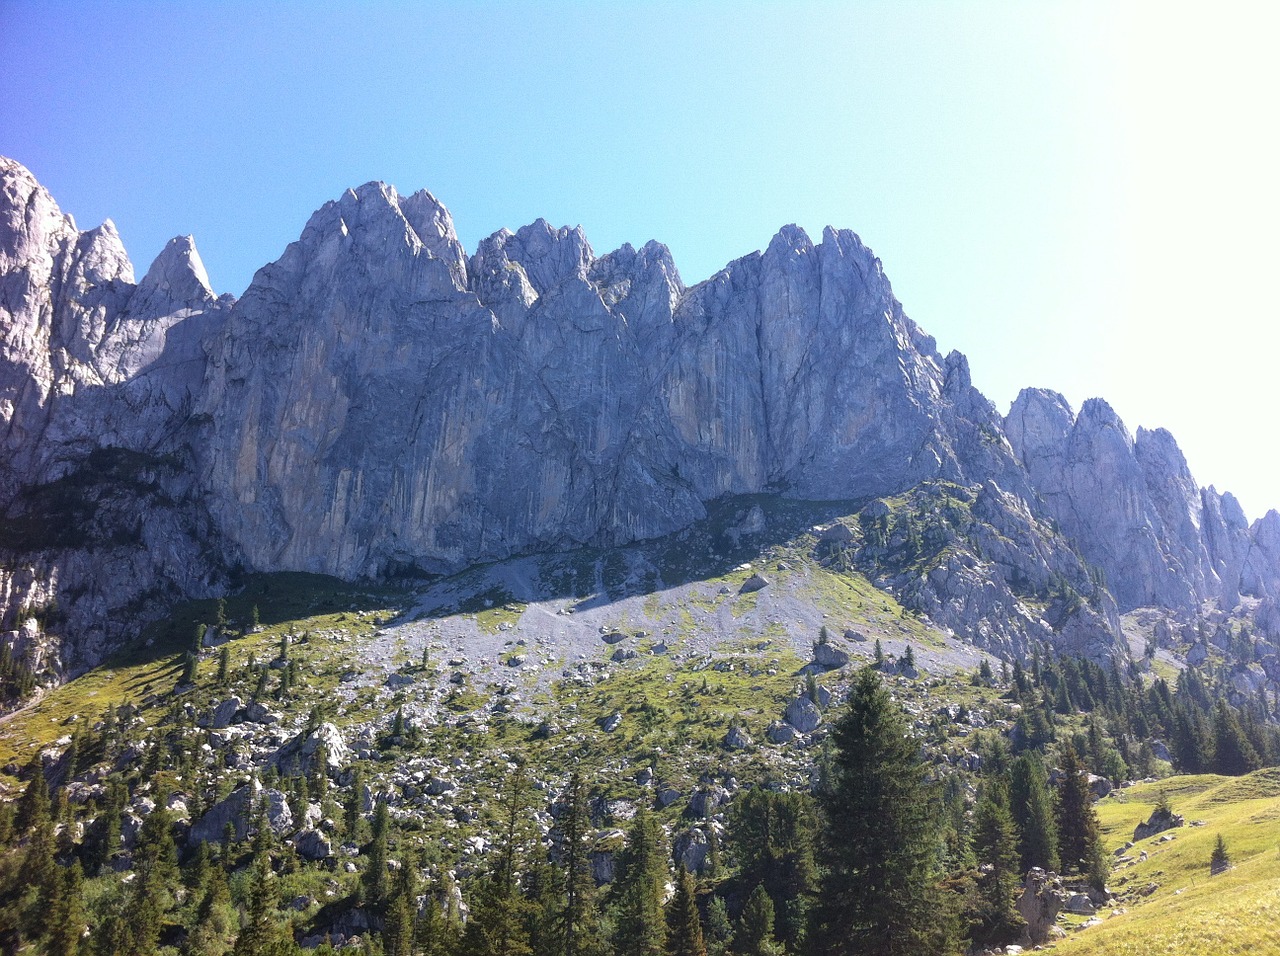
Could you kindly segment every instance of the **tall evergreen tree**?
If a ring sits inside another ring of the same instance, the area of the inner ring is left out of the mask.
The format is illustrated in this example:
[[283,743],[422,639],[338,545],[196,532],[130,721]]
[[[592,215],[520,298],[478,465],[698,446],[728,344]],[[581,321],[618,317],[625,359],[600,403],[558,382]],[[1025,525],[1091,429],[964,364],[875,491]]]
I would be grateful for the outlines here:
[[1258,769],[1261,764],[1256,750],[1246,735],[1234,711],[1221,699],[1214,704],[1212,721],[1214,737],[1214,749],[1213,768],[1215,772],[1226,775],[1239,776]]
[[743,909],[733,941],[735,956],[782,956],[784,949],[774,936],[775,918],[774,903],[762,884],[757,884],[749,896]]
[[667,936],[666,943],[666,956],[707,956],[696,897],[696,888],[693,877],[681,864],[678,868],[675,892],[666,909]]
[[1049,792],[1046,772],[1039,755],[1033,752],[1024,752],[1013,762],[1010,777],[1010,809],[1019,837],[1020,872],[1024,873],[1035,866],[1048,871],[1057,871],[1060,865],[1058,851],[1058,834],[1052,799]]
[[755,787],[741,795],[735,803],[730,829],[733,854],[738,863],[740,879],[744,887],[763,884],[780,915],[778,934],[791,949],[799,949],[806,927],[806,913],[818,885],[814,846],[817,833],[816,808],[810,795],[797,793],[779,793]]
[[562,798],[563,804],[559,833],[559,856],[562,884],[562,906],[558,919],[558,943],[561,956],[584,956],[599,950],[600,920],[589,852],[590,822],[587,791],[580,772],[573,770]]
[[518,854],[523,841],[519,827],[526,807],[526,779],[523,769],[519,767],[508,780],[504,800],[502,827],[498,846],[490,852],[490,869],[478,886],[462,942],[462,952],[468,956],[525,956],[531,952],[526,932],[526,905],[519,886]]
[[977,882],[980,903],[971,928],[971,937],[976,944],[1002,946],[1015,941],[1025,923],[1014,903],[1020,882],[1017,832],[1008,806],[1008,794],[1002,777],[994,777],[988,781],[975,812],[974,841],[979,867]]
[[932,810],[918,743],[909,734],[905,716],[873,670],[864,668],[853,681],[847,709],[835,726],[832,737],[835,747],[829,772],[820,793],[824,832],[819,860],[825,865],[809,940],[811,952],[832,956],[864,952],[885,956],[945,953],[954,950],[954,922],[940,895],[938,864],[942,840],[941,822]]
[[665,842],[661,822],[643,807],[636,815],[628,832],[628,843],[618,860],[618,875],[611,887],[610,898],[614,924],[613,942],[616,956],[663,956],[666,930],[662,906],[667,871]]
[[83,872],[78,859],[61,871],[61,884],[56,903],[46,912],[48,936],[46,945],[48,956],[76,956],[81,947],[81,938],[86,927],[87,918],[84,901]]
[[372,836],[366,856],[366,864],[361,878],[364,904],[375,912],[380,913],[388,898],[389,884],[387,872],[388,849],[390,825],[389,812],[385,801],[379,801],[375,810],[372,828]]
[[1057,818],[1062,866],[1084,872],[1089,872],[1096,848],[1100,843],[1098,820],[1093,807],[1087,772],[1074,747],[1068,744],[1063,751],[1061,762],[1062,775],[1057,788]]

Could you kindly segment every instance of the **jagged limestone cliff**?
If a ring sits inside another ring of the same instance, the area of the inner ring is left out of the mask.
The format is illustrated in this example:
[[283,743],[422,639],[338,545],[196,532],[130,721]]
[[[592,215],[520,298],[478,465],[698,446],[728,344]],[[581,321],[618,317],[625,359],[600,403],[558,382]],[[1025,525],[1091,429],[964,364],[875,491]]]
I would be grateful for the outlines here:
[[[468,259],[446,209],[426,191],[407,197],[374,182],[320,208],[279,260],[261,269],[240,301],[214,296],[190,238],[173,239],[139,283],[110,222],[83,234],[21,165],[0,160],[0,501],[6,513],[3,626],[11,630],[56,591],[72,661],[90,662],[125,634],[118,611],[226,587],[225,569],[308,570],[348,577],[447,571],[519,553],[633,541],[676,532],[705,515],[705,502],[728,494],[773,493],[808,499],[874,500],[936,481],[968,489],[975,523],[915,588],[920,608],[1013,653],[1023,646],[1017,630],[1093,652],[1120,647],[1116,611],[1151,604],[1182,611],[1209,597],[1231,606],[1242,591],[1264,598],[1279,592],[1280,518],[1273,513],[1249,528],[1232,497],[1198,489],[1170,435],[1142,430],[1134,441],[1104,402],[1089,401],[1076,416],[1059,395],[1026,391],[1004,419],[972,385],[963,355],[945,355],[903,312],[878,261],[851,231],[827,229],[818,245],[794,225],[699,285],[686,289],[666,248],[657,243],[596,256],[580,229],[554,229],[543,221],[488,237]],[[1057,621],[1030,620],[1007,588],[1048,579],[1089,595],[1094,567],[1108,587]],[[77,501],[91,504],[72,540],[51,530]]]

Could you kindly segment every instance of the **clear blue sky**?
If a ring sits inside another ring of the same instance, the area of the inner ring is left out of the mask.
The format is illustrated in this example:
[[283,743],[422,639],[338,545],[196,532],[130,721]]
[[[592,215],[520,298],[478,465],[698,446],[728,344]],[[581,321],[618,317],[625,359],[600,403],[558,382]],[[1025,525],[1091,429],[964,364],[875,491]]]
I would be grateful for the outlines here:
[[450,207],[467,248],[492,231],[544,217],[556,224],[581,224],[598,253],[655,238],[668,244],[689,284],[766,243],[783,223],[798,222],[816,238],[826,223],[855,229],[879,254],[907,312],[949,348],[968,353],[977,385],[1004,410],[1022,385],[1057,388],[1074,404],[1103,395],[1131,426],[1168,427],[1179,440],[1199,481],[1236,492],[1251,518],[1280,503],[1275,373],[1280,335],[1274,286],[1280,257],[1280,134],[1276,133],[1280,20],[1265,4],[915,3],[261,3],[0,2],[0,152],[27,164],[83,229],[112,217],[141,273],[170,235],[193,233],[217,290],[241,294],[256,268],[277,257],[315,208],[350,186],[381,178],[407,193],[426,186]]

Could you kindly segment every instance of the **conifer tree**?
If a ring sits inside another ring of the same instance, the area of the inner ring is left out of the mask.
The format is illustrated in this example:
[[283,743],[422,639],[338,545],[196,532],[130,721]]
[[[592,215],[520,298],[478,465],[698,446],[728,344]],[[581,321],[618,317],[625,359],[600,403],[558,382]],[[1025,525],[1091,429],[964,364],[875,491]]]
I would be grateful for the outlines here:
[[733,941],[735,956],[780,956],[784,951],[774,934],[775,918],[775,908],[772,900],[762,884],[757,884],[744,906]]
[[462,949],[466,956],[526,956],[531,952],[526,933],[526,906],[519,887],[518,855],[522,841],[519,826],[526,808],[526,778],[522,768],[518,768],[508,780],[504,801],[502,828],[499,844],[490,854],[490,869],[478,886],[462,942]]
[[1211,856],[1210,865],[1211,874],[1215,875],[1224,871],[1230,867],[1230,860],[1224,840],[1220,833],[1216,835],[1215,846]]
[[707,956],[696,897],[696,887],[692,876],[682,864],[678,868],[674,894],[666,908],[666,921],[667,929],[666,950],[667,956]]
[[566,956],[580,956],[595,949],[600,930],[600,916],[596,903],[596,893],[588,850],[590,822],[587,792],[580,773],[575,769],[571,774],[563,796],[563,812],[561,816],[559,848],[563,902],[558,921],[559,952]]
[[1062,773],[1057,792],[1057,819],[1062,867],[1077,869],[1081,872],[1088,872],[1100,841],[1098,820],[1092,805],[1092,794],[1089,788],[1087,772],[1073,746],[1067,744],[1062,755]]
[[988,781],[975,813],[974,840],[979,867],[977,883],[980,902],[971,927],[971,937],[976,944],[1003,946],[1016,940],[1025,924],[1015,905],[1015,897],[1020,883],[1017,833],[1008,806],[1008,795],[1003,779],[997,776]]
[[259,852],[254,855],[250,868],[250,879],[244,920],[233,950],[233,956],[291,956],[293,949],[292,941],[277,923],[279,903],[278,889],[272,868],[270,854],[265,852]]
[[663,956],[666,932],[662,906],[667,869],[666,863],[667,855],[661,823],[646,809],[642,807],[633,820],[628,833],[628,843],[618,860],[618,875],[611,886],[610,899],[614,925],[613,942],[616,956]]
[[389,888],[387,874],[388,847],[390,824],[388,807],[385,801],[379,801],[375,810],[372,828],[372,835],[366,856],[365,867],[361,877],[364,905],[376,912],[380,912],[388,897]]
[[1258,769],[1261,764],[1257,752],[1245,733],[1234,711],[1221,699],[1215,703],[1212,720],[1214,737],[1214,749],[1213,768],[1215,772],[1226,775],[1239,776]]
[[798,951],[805,932],[807,910],[817,886],[817,874],[814,852],[817,824],[814,803],[808,794],[780,793],[752,787],[735,801],[730,830],[733,853],[738,863],[740,878],[744,886],[763,884],[780,916],[777,933],[788,947]]
[[1047,871],[1057,871],[1060,866],[1058,852],[1058,834],[1052,799],[1049,793],[1046,773],[1039,755],[1033,752],[1024,752],[1013,762],[1010,775],[1010,811],[1019,835],[1020,872],[1024,874],[1033,867],[1039,867]]
[[833,956],[864,951],[884,956],[912,956],[919,953],[939,954],[954,951],[955,927],[939,891],[938,861],[942,842],[941,822],[932,810],[918,743],[910,737],[903,713],[873,670],[864,668],[854,680],[847,709],[836,724],[832,736],[834,747],[830,769],[820,791],[824,836],[819,859],[825,866],[808,945],[812,953]]
[[50,797],[41,757],[38,753],[28,764],[30,775],[28,784],[19,800],[15,822],[15,829],[20,833],[36,827],[50,819]]
[[84,902],[83,872],[80,863],[77,859],[61,871],[61,884],[56,903],[50,907],[47,916],[48,939],[46,943],[48,956],[75,956],[80,950],[82,935],[86,927],[87,919]]
[[396,875],[392,896],[388,904],[383,937],[384,956],[414,956],[416,934],[417,862],[412,853],[407,853],[401,861],[401,867]]
[[709,956],[726,956],[729,950],[729,942],[733,934],[733,927],[728,914],[727,906],[723,897],[718,895],[712,897],[707,906],[707,917],[704,938],[706,942]]

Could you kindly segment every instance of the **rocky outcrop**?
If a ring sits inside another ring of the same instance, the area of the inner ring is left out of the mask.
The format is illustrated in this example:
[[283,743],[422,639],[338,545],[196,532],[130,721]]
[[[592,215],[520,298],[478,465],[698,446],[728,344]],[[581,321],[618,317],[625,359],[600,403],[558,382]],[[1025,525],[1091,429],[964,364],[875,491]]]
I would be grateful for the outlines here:
[[1183,815],[1174,813],[1170,810],[1157,808],[1146,821],[1140,822],[1135,828],[1133,838],[1135,843],[1168,830],[1183,826],[1185,821]]

